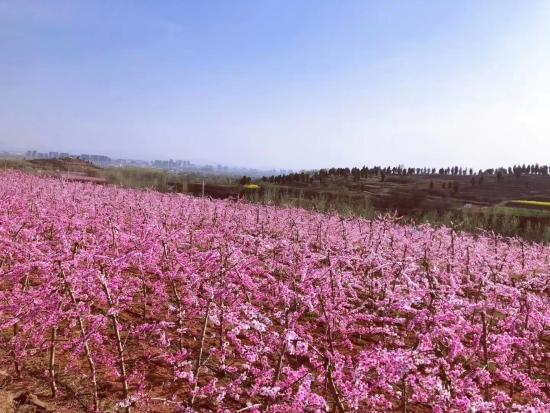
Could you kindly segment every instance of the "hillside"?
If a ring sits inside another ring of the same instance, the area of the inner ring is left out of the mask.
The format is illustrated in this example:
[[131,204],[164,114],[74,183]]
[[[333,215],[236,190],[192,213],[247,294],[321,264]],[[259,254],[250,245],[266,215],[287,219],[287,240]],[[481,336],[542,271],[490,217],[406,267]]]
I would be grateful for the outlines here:
[[62,181],[10,171],[0,173],[0,359],[10,379],[2,392],[30,391],[55,411],[216,412],[351,412],[546,411],[550,408],[548,356],[550,350],[549,247],[488,234],[475,236],[442,227],[400,225],[390,219],[370,220],[285,208]]
[[[383,180],[378,176],[356,179],[349,177],[332,176],[323,180],[309,183],[291,181],[287,183],[274,183],[275,186],[296,193],[302,192],[306,196],[312,197],[321,194],[336,196],[340,194],[355,196],[363,196],[369,198],[374,205],[389,206],[403,210],[412,209],[420,209],[429,210],[443,204],[447,206],[462,206],[466,203],[487,206],[494,205],[506,201],[519,199],[550,200],[550,175],[537,175],[507,176],[500,178],[494,175],[468,176],[430,175],[410,175],[408,176],[387,176]],[[406,205],[406,199],[415,199],[414,205]],[[399,196],[403,199],[403,205],[398,204]]]

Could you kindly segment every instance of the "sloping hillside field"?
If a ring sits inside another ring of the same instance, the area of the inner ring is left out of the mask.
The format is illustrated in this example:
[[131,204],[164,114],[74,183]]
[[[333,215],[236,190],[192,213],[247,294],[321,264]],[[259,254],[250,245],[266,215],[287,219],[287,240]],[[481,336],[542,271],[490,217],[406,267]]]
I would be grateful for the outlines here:
[[389,220],[368,221],[258,205],[66,182],[8,171],[0,174],[0,367],[14,379],[4,390],[30,389],[57,411],[118,411],[319,412],[329,411],[386,412],[550,412],[550,247],[487,235],[477,237],[444,228],[401,226]]

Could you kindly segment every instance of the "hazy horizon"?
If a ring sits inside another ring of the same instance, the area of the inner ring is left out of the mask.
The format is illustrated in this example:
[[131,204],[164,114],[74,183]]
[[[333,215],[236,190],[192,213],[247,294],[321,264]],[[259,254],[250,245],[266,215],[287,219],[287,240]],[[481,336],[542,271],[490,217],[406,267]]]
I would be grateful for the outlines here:
[[459,2],[418,1],[374,2],[368,1],[326,2],[322,1],[198,2],[5,1],[0,0],[0,147],[100,154],[125,158],[202,160],[230,165],[261,168],[309,169],[336,166],[387,165],[402,164],[415,167],[466,166],[475,168],[528,163],[548,163],[550,148],[550,1],[471,1]]

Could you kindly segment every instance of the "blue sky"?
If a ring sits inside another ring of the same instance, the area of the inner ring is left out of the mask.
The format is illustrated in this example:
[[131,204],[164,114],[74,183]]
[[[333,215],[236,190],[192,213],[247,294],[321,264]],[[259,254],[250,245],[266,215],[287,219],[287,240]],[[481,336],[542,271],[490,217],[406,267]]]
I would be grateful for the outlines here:
[[152,159],[178,158],[257,167],[304,168],[384,164],[420,166],[460,165],[478,167],[550,161],[550,1],[353,1],[94,1],[0,0],[0,148],[52,150]]

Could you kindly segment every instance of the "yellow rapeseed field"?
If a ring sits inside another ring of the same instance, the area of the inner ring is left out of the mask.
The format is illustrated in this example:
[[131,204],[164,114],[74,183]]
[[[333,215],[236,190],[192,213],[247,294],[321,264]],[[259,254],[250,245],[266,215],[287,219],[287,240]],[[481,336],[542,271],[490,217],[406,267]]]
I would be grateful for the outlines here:
[[511,202],[514,205],[522,205],[527,206],[538,207],[546,209],[546,208],[550,208],[550,202],[542,201],[521,200],[515,200]]

